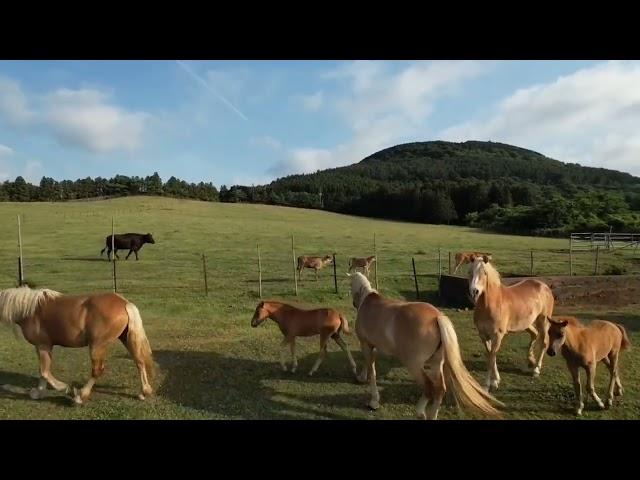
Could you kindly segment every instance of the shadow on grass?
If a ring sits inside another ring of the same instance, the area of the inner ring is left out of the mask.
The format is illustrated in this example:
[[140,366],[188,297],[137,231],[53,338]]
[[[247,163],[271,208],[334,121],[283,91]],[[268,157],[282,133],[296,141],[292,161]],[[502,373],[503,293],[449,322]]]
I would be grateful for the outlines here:
[[[346,356],[342,351],[329,352],[327,357],[313,377],[307,375],[318,354],[309,354],[298,358],[298,369],[295,373],[283,372],[277,362],[229,357],[215,353],[195,351],[156,350],[154,356],[161,369],[164,378],[157,394],[179,404],[220,416],[248,419],[301,419],[310,417],[349,420],[353,417],[333,411],[325,410],[323,404],[329,407],[339,407],[363,409],[367,394],[367,386],[358,384],[350,372]],[[362,388],[362,392],[354,394],[319,395],[281,391],[267,385],[265,381],[277,381],[295,382],[289,389],[295,392],[306,389],[311,385],[345,383],[352,386],[357,385]],[[377,364],[381,390],[387,388],[383,375],[396,365],[386,359]],[[361,363],[354,351],[354,356],[360,368]],[[401,388],[408,388],[405,382]]]

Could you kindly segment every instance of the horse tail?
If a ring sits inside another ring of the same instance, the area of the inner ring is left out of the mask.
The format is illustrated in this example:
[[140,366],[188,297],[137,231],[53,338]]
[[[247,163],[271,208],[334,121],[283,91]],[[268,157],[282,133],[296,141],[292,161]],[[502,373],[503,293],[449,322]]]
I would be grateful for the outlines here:
[[152,378],[155,373],[155,365],[153,361],[152,352],[150,345],[143,326],[141,317],[138,309],[133,303],[127,302],[126,306],[126,310],[129,317],[127,341],[127,344],[133,356],[143,361],[146,370],[149,377]]
[[484,389],[480,385],[468,371],[463,363],[456,332],[451,321],[447,316],[440,314],[437,318],[442,344],[444,348],[444,369],[445,383],[451,390],[458,406],[462,405],[486,416],[501,418],[501,413],[491,403],[504,407],[504,405]]
[[621,349],[622,350],[627,350],[631,348],[631,343],[627,333],[626,330],[623,325],[619,324],[614,324],[619,328],[622,334]]
[[341,313],[339,314],[341,326],[340,324],[340,330],[349,335],[351,334],[351,330],[349,328],[348,322],[346,317],[342,314]]

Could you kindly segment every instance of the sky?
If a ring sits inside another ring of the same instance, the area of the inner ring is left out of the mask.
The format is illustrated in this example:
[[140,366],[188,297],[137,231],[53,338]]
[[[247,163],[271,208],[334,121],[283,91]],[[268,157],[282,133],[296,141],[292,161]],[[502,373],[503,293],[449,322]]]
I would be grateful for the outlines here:
[[640,61],[212,61],[168,60],[164,61],[0,61],[0,182],[20,175],[35,184],[45,175],[57,180],[116,175],[147,176],[157,171],[165,182],[172,176],[192,182],[211,182],[217,186],[263,184],[281,176],[352,164],[382,149],[402,143],[435,140],[461,141],[474,140],[502,142],[530,149],[561,161],[608,168],[640,175]]

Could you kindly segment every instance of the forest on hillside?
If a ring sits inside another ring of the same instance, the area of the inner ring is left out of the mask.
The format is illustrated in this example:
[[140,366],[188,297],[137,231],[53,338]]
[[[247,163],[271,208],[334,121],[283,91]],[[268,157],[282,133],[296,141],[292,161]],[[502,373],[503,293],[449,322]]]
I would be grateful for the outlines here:
[[211,201],[270,204],[327,210],[347,214],[424,223],[466,225],[507,233],[543,235],[562,235],[577,231],[595,231],[640,232],[640,179],[627,173],[560,162],[526,149],[493,142],[471,142],[457,143],[435,141],[398,145],[378,152],[353,165],[320,171],[311,174],[287,176],[261,186],[222,185],[219,191],[211,182],[189,183],[172,177],[164,183],[157,172],[144,178],[118,175],[108,180],[102,177],[58,181],[44,176],[38,185],[29,184],[21,177],[0,184],[0,201],[59,201],[137,195],[155,195]]

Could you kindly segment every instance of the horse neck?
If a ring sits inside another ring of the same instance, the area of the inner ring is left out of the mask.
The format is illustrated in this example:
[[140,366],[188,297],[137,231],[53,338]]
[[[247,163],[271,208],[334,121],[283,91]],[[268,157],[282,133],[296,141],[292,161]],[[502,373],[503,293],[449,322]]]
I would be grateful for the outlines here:
[[268,302],[269,307],[267,309],[269,313],[267,317],[279,324],[281,321],[286,307],[283,303],[279,302]]
[[566,328],[566,334],[565,345],[562,346],[567,348],[572,351],[577,351],[579,343],[579,339],[585,328],[583,325],[577,324],[568,324]]
[[496,284],[490,282],[488,278],[485,289],[479,300],[484,308],[491,311],[499,309],[502,302],[503,296],[503,287],[500,283]]

